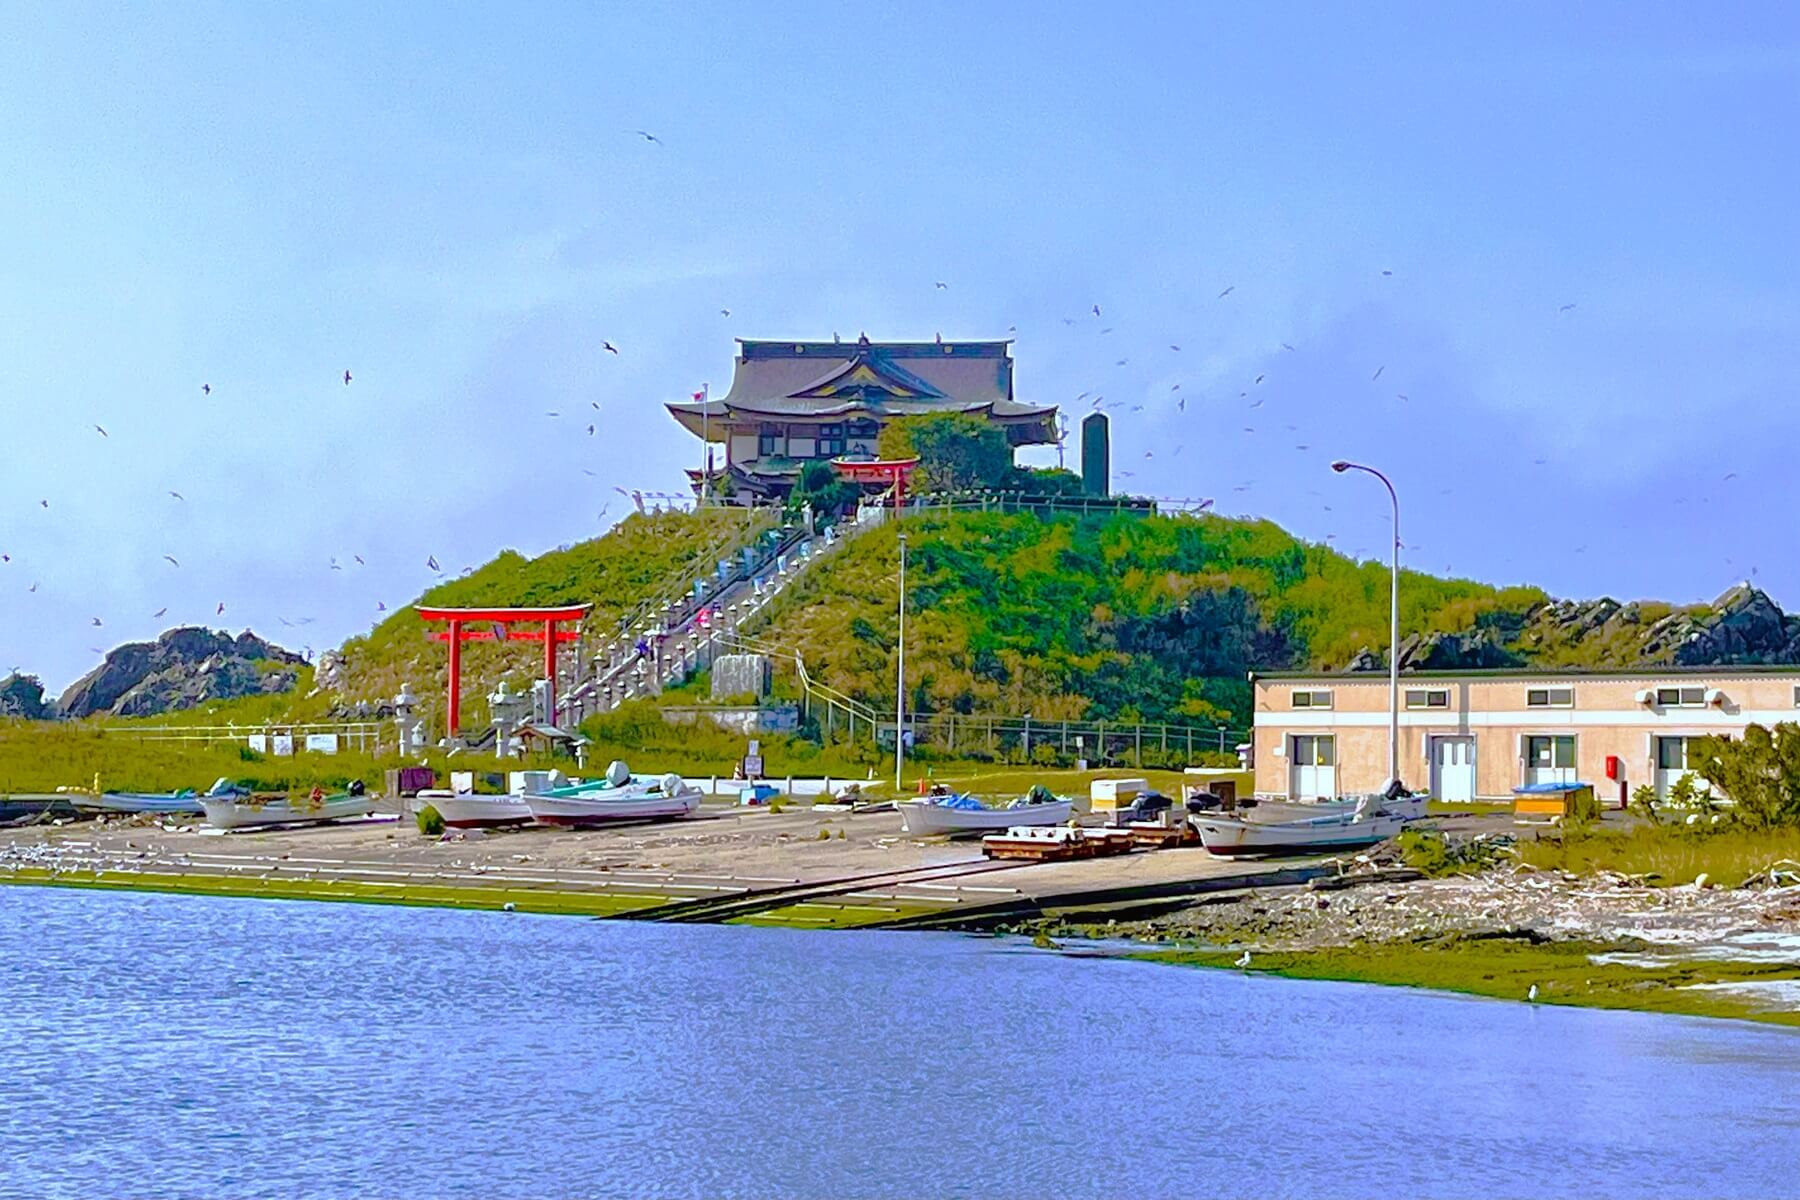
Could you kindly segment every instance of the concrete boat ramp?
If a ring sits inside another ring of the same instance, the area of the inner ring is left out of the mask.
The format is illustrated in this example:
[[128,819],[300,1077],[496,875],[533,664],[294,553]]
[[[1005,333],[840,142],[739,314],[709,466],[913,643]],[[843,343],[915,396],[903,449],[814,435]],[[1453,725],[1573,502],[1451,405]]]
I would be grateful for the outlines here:
[[198,825],[137,821],[79,822],[0,831],[0,882],[497,908],[648,920],[847,928],[989,928],[1042,915],[1143,916],[1206,892],[1298,883],[1336,869],[1325,859],[1260,863],[1218,859],[1195,847],[1053,863],[991,862],[970,842],[915,841],[901,835],[896,814],[709,808],[692,821],[577,831],[533,828],[440,840],[423,837],[406,823],[355,823],[207,837]]

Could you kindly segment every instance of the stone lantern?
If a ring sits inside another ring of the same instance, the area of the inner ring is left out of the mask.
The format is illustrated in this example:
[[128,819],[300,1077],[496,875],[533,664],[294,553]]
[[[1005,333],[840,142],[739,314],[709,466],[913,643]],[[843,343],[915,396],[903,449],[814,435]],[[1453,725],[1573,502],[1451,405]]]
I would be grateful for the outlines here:
[[512,732],[518,726],[520,718],[531,699],[512,693],[503,679],[488,698],[495,734],[496,757],[510,757],[513,751]]

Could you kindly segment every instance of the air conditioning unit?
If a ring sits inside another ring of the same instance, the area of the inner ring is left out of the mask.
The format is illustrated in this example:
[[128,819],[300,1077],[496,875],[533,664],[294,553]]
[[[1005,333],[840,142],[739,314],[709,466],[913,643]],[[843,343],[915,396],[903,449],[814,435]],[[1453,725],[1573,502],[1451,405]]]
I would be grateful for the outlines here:
[[1654,691],[1650,689],[1641,689],[1635,693],[1635,698],[1636,702],[1642,705],[1652,705],[1654,701],[1655,695]]
[[1706,689],[1704,696],[1705,705],[1712,706],[1722,705],[1726,699],[1725,693],[1721,690],[1716,688]]

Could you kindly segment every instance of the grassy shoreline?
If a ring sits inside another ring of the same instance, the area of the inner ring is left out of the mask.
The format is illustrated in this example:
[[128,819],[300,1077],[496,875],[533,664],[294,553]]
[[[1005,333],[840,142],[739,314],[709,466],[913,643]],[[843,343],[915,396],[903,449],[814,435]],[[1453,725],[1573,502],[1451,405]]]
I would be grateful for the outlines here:
[[[203,875],[176,871],[52,871],[46,868],[24,867],[0,873],[0,886],[11,885],[228,897],[508,911],[537,914],[607,918],[657,908],[681,899],[667,894],[614,891],[604,894],[560,888],[467,884],[378,883],[364,880]],[[731,919],[723,923],[804,928],[847,929],[879,923],[930,910],[900,906],[813,899]]]
[[[1249,971],[1288,978],[1411,987],[1526,1003],[1532,985],[1538,988],[1536,1003],[1745,1020],[1800,1027],[1800,1011],[1774,1008],[1753,993],[1716,985],[1761,985],[1800,980],[1800,965],[1689,958],[1647,965],[1594,961],[1596,956],[1657,953],[1658,946],[1635,941],[1611,943],[1542,940],[1522,937],[1448,937],[1416,942],[1359,943],[1310,950],[1253,952]],[[1191,967],[1235,969],[1240,952],[1208,949],[1168,949],[1132,954],[1133,959]]]

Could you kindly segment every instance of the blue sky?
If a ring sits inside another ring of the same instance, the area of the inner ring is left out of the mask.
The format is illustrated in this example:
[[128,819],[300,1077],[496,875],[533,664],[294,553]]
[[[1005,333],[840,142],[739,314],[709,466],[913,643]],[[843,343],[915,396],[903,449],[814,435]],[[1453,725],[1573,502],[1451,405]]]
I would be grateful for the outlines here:
[[509,545],[529,552],[591,536],[623,514],[616,486],[674,493],[698,451],[661,405],[729,379],[733,336],[1015,337],[1020,398],[1061,403],[1099,392],[1112,407],[1121,487],[1272,517],[1303,536],[1378,554],[1387,533],[1379,486],[1326,469],[1340,455],[1386,466],[1401,490],[1411,565],[1568,594],[1701,600],[1750,575],[1785,604],[1800,600],[1800,562],[1784,546],[1800,512],[1789,463],[1799,442],[1800,19],[1780,6],[802,5],[632,7],[13,5],[0,54],[0,389],[8,444],[0,537],[0,675],[16,663],[60,689],[117,642],[193,621],[323,650],[431,583],[428,555],[456,572]]

